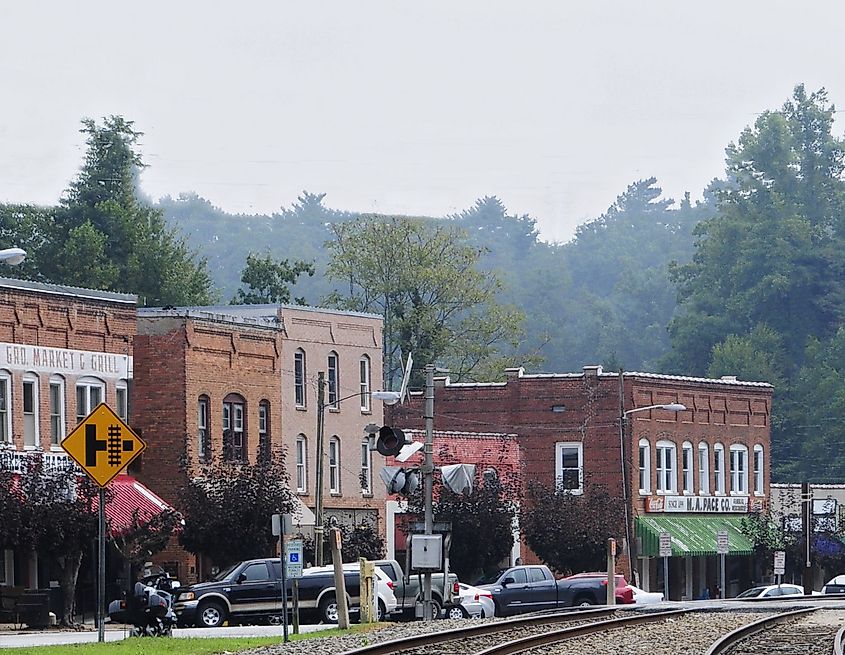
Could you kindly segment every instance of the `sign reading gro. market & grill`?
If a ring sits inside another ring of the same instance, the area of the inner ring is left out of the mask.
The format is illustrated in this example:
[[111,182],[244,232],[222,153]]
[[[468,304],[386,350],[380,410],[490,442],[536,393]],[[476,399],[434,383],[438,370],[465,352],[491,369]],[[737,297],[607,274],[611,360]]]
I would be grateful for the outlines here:
[[23,344],[0,343],[0,367],[12,370],[24,370],[37,372],[58,373],[81,376],[90,375],[103,378],[129,379],[132,372],[132,357],[127,355],[99,352],[47,347]]
[[749,509],[749,497],[745,496],[653,496],[646,499],[646,511],[650,512],[703,513],[747,513]]

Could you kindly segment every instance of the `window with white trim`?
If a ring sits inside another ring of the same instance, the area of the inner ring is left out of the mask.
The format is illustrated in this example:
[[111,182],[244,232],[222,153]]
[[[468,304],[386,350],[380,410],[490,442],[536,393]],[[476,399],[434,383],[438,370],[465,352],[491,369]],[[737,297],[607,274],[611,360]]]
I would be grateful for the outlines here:
[[55,375],[50,377],[49,389],[50,427],[50,442],[52,447],[59,447],[65,435],[65,381],[63,377]]
[[650,442],[646,439],[639,440],[639,455],[638,459],[639,467],[639,490],[642,495],[650,492],[650,475],[651,471],[650,452]]
[[270,426],[270,403],[266,399],[259,402],[258,425],[258,434],[259,448],[258,455],[260,461],[269,462],[271,458],[271,447],[272,449]]
[[209,411],[209,400],[208,396],[203,395],[198,398],[197,412],[197,452],[199,459],[204,460],[209,457],[210,453]]
[[0,373],[0,443],[12,444],[11,416],[11,375],[3,369]]
[[583,445],[579,442],[557,442],[555,452],[556,456],[555,461],[556,484],[558,489],[568,491],[574,494],[583,494]]
[[370,383],[370,360],[367,355],[363,355],[359,361],[359,384],[360,402],[361,412],[369,412],[371,408]]
[[116,384],[116,413],[124,422],[128,422],[128,393],[127,382],[124,380],[119,380]]
[[296,487],[296,491],[300,493],[307,493],[307,438],[301,433],[297,438],[295,444]]
[[657,493],[667,494],[677,492],[677,460],[676,445],[668,441],[659,441],[656,446]]
[[338,437],[334,436],[329,441],[329,481],[330,493],[339,494],[341,490],[340,473],[340,441]]
[[714,444],[714,469],[715,491],[716,495],[725,495],[725,463],[724,446],[720,443]]
[[90,377],[79,378],[76,384],[76,416],[77,424],[82,422],[103,400],[105,395],[105,384],[101,380]]
[[709,445],[705,442],[700,442],[698,447],[699,465],[699,493],[702,495],[708,495],[710,491],[709,464]]
[[684,494],[690,494],[694,493],[693,481],[694,475],[693,470],[694,464],[693,445],[689,442],[684,442],[682,445],[682,469],[683,491]]
[[39,381],[38,376],[32,373],[27,373],[23,376],[22,385],[23,425],[23,430],[24,446],[28,448],[36,448],[39,444],[39,397],[38,399]]
[[755,495],[764,495],[764,455],[763,446],[759,444],[754,446],[754,491]]
[[732,495],[748,495],[748,448],[739,444],[735,444],[730,447],[730,458],[731,492]]
[[244,417],[245,413],[244,401],[242,397],[236,394],[230,394],[224,399],[223,408],[223,456],[225,461],[238,462],[246,461],[246,441]]
[[306,365],[305,352],[300,349],[295,352],[294,359],[294,373],[295,405],[298,407],[306,407],[306,387],[305,383],[306,371]]
[[361,445],[361,471],[360,476],[361,488],[363,495],[372,495],[372,461],[371,452],[369,446],[369,439],[365,439]]
[[332,409],[338,409],[339,389],[339,359],[336,352],[332,352],[328,354],[327,365],[327,406]]

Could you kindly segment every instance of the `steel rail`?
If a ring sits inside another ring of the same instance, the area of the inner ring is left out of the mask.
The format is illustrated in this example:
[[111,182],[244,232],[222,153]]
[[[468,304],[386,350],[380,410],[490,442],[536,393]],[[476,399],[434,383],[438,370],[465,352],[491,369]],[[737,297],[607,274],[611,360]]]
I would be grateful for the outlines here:
[[804,608],[777,614],[757,620],[730,632],[711,644],[704,655],[720,655],[724,653],[743,639],[759,632],[767,630],[775,625],[792,620],[816,611],[819,608]]
[[[594,609],[531,615],[501,621],[472,625],[465,627],[386,641],[343,652],[339,655],[392,655],[401,651],[465,638],[490,635],[518,628],[560,623],[593,618],[600,619],[614,614],[618,610],[611,608]],[[436,621],[433,626],[438,626]]]
[[655,612],[638,612],[628,617],[611,619],[554,631],[506,642],[478,652],[477,655],[513,655],[536,648],[550,645],[576,637],[585,636],[602,632],[615,628],[657,622],[673,617],[699,611],[698,609],[678,609]]

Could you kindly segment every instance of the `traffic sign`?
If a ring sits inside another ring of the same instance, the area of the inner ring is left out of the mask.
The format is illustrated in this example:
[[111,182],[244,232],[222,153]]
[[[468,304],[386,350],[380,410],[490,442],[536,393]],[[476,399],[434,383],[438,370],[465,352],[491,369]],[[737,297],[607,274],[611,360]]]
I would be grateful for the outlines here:
[[303,541],[299,539],[287,541],[285,545],[286,561],[286,573],[287,577],[293,579],[302,577],[303,567]]
[[115,413],[107,404],[101,403],[60,443],[63,448],[100,487],[104,487],[145,450],[146,445],[136,433],[124,422]]
[[774,567],[773,565],[775,575],[783,575],[785,572],[785,563],[786,555],[785,551],[776,551],[774,554]]
[[729,551],[729,534],[727,530],[721,530],[716,532],[717,553],[721,555],[726,555]]
[[672,553],[671,536],[669,532],[661,532],[659,536],[659,557],[671,557]]

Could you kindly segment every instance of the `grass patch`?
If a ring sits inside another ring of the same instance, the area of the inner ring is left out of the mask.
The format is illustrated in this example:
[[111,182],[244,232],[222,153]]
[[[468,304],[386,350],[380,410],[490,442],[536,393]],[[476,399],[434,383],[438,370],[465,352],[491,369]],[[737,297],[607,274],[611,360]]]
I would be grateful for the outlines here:
[[[214,655],[237,652],[268,645],[277,645],[283,643],[283,637],[279,635],[270,637],[168,638],[142,638],[136,637],[110,642],[27,647],[7,649],[10,655],[207,655]],[[354,632],[365,632],[388,624],[351,625],[349,630],[332,629],[297,635],[290,634],[290,641],[345,635]]]

